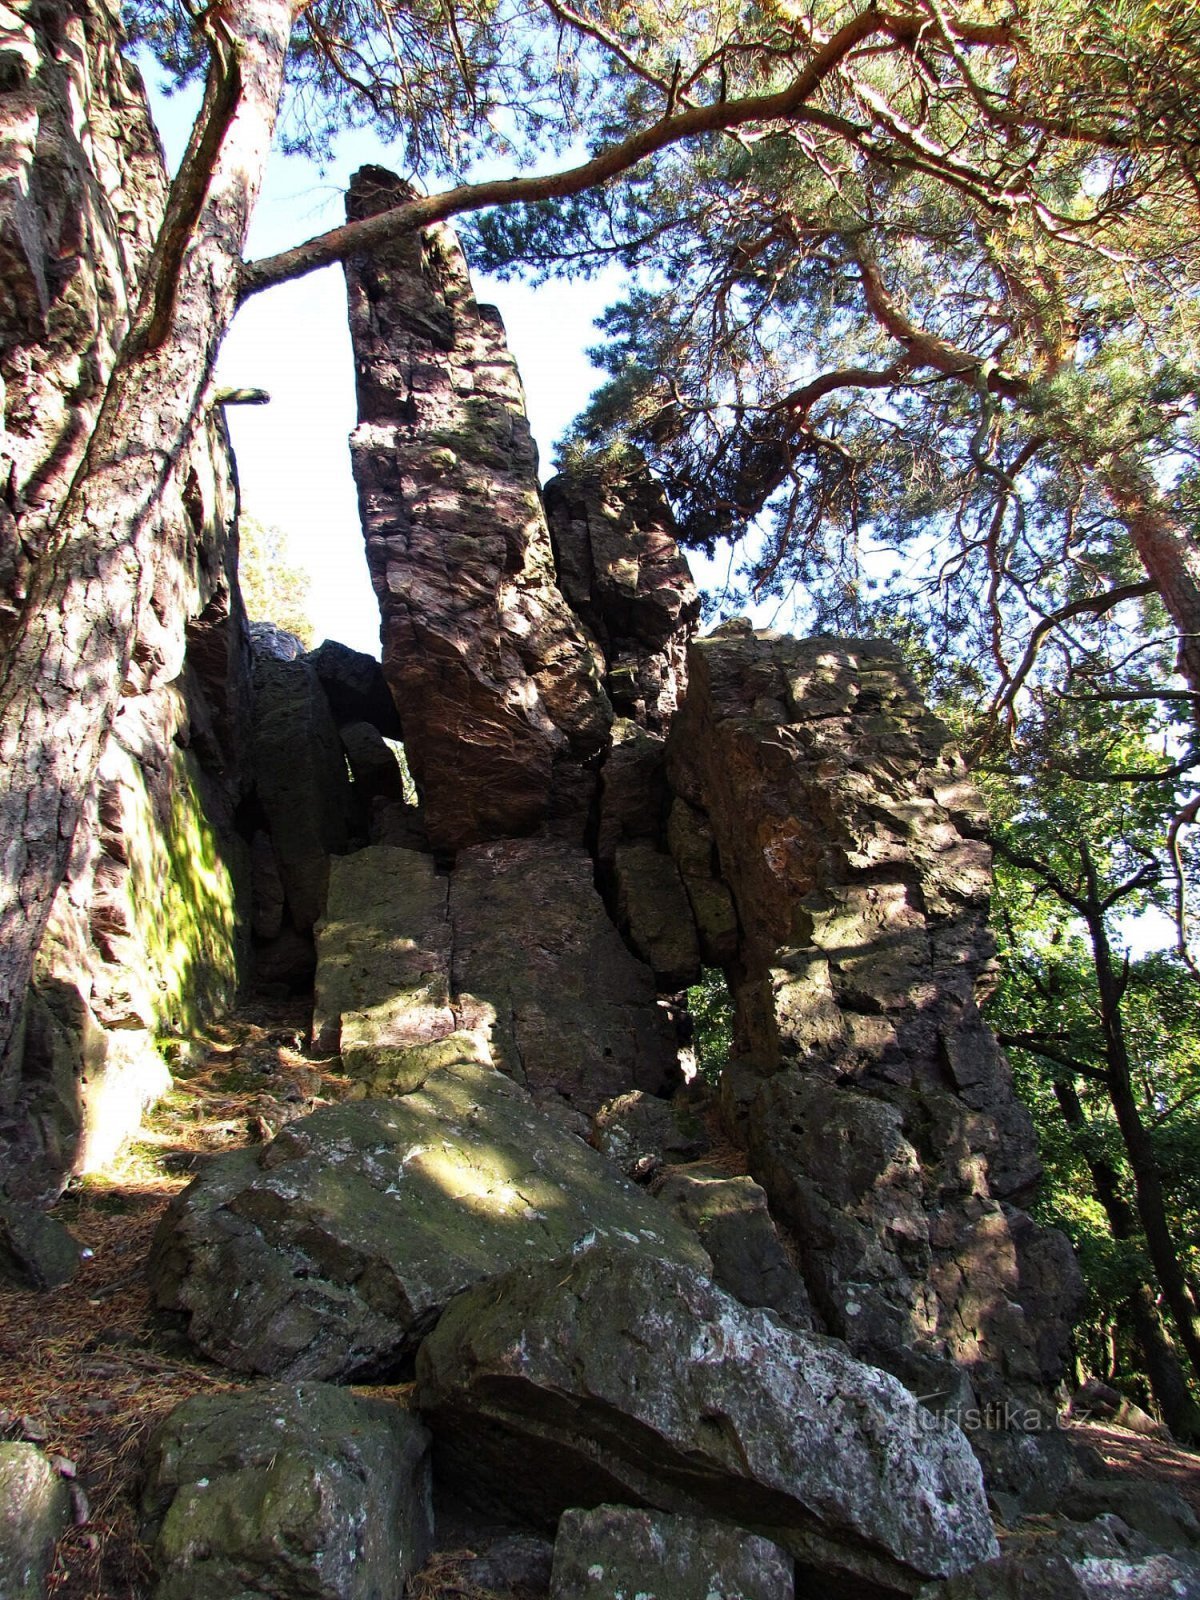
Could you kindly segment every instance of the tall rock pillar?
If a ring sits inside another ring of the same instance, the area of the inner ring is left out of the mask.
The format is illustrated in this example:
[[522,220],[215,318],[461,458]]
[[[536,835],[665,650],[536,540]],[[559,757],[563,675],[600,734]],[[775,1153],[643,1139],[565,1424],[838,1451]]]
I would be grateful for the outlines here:
[[[526,417],[520,380],[495,309],[476,304],[461,251],[451,229],[439,225],[346,264],[360,419],[350,442],[371,574],[382,612],[383,666],[402,714],[406,749],[424,804],[432,844],[450,850],[548,828],[577,844],[583,838],[595,783],[595,768],[612,720],[597,651],[556,586],[552,551],[539,491],[536,450]],[[357,173],[347,199],[350,218],[368,216],[394,203],[406,191],[401,179],[376,167]]]

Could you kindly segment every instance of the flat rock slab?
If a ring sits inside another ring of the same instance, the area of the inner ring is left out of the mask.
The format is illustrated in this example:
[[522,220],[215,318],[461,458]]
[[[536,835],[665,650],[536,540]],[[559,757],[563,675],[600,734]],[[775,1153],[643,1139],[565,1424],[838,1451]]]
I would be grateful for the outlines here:
[[329,1053],[341,1052],[344,1071],[374,1093],[404,1092],[419,1086],[433,1068],[457,1059],[478,1059],[487,1046],[472,1047],[462,1039],[446,1045],[458,1028],[450,993],[452,935],[448,917],[448,879],[437,872],[431,855],[384,845],[375,845],[331,862],[327,915],[318,926],[313,1031],[314,1048]]
[[1106,1515],[1079,1527],[1046,1521],[1032,1534],[1018,1534],[1006,1540],[1002,1556],[942,1583],[932,1584],[920,1592],[919,1600],[1064,1600],[1200,1600],[1200,1559],[1195,1554],[1158,1548],[1115,1515]]
[[245,1592],[285,1600],[400,1600],[407,1575],[421,1567],[431,1544],[432,1522],[428,1432],[410,1412],[390,1401],[362,1397],[319,1383],[261,1385],[247,1391],[195,1396],[176,1408],[154,1433],[146,1453],[142,1510],[151,1536],[157,1580],[154,1600],[226,1600]]
[[208,1357],[235,1369],[296,1379],[390,1372],[417,1344],[458,1292],[521,1265],[523,1271],[594,1240],[614,1240],[706,1271],[709,1260],[693,1235],[615,1171],[602,1157],[537,1109],[523,1090],[492,1069],[462,1065],[437,1071],[418,1092],[396,1099],[329,1106],[291,1124],[268,1145],[217,1157],[171,1206],[156,1238],[150,1269],[157,1305],[189,1314],[191,1338]]
[[43,1600],[54,1542],[67,1528],[71,1519],[68,1490],[44,1454],[32,1444],[21,1442],[0,1442],[0,1595],[5,1600]]
[[519,1272],[455,1300],[417,1356],[418,1402],[431,1423],[447,1476],[469,1494],[498,1504],[516,1493],[526,1514],[552,1519],[566,1509],[620,1499],[737,1522],[785,1546],[804,1565],[838,1580],[908,1594],[930,1577],[953,1575],[997,1553],[979,1468],[961,1431],[932,1419],[894,1378],[852,1359],[834,1342],[787,1330],[771,1314],[744,1308],[693,1270],[600,1246],[567,1260]]
[[603,1505],[591,1510],[568,1509],[559,1521],[549,1600],[673,1600],[794,1600],[793,1558],[772,1542],[727,1524],[616,1505]]
[[583,850],[554,840],[506,840],[460,852],[451,883],[450,903],[454,932],[453,985],[460,1017],[487,1027],[494,1063],[538,1096],[560,1096],[575,1109],[589,1115],[612,1096],[634,1088],[655,1092],[667,1083],[678,1064],[673,1031],[656,1000],[654,977],[625,947],[595,888],[593,862]]

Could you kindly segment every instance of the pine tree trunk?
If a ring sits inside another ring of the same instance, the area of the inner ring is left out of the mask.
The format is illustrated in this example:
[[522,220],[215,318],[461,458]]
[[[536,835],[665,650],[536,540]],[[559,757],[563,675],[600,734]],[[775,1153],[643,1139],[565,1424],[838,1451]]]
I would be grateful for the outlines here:
[[234,310],[245,238],[270,147],[291,28],[307,0],[219,0],[206,13],[213,48],[204,105],[171,195],[136,317],[118,357],[81,467],[68,494],[0,673],[0,947],[0,1064],[17,1048],[24,996],[55,894],[65,874],[74,833],[126,681],[142,610],[152,593],[158,564],[178,561],[187,518],[173,518],[168,507],[190,442],[201,427],[217,351]]

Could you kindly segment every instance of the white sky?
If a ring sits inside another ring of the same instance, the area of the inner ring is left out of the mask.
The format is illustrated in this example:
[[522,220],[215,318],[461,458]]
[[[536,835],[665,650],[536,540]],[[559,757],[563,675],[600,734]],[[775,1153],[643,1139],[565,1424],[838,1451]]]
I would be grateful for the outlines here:
[[[379,615],[367,572],[346,439],[355,423],[352,361],[342,271],[336,266],[264,292],[241,309],[223,347],[217,374],[224,385],[261,387],[272,395],[270,406],[229,408],[227,414],[235,449],[245,512],[284,530],[294,559],[312,575],[310,611],[318,639],[330,637],[378,655]],[[601,376],[582,352],[596,338],[593,321],[616,291],[616,274],[605,285],[552,283],[537,289],[475,275],[477,297],[499,305],[525,385],[530,420],[547,475],[552,446],[584,404]],[[352,172],[367,162],[390,165],[386,148],[367,135],[355,134],[339,141],[336,159],[324,173],[304,159],[273,154],[252,226],[248,252],[252,257],[273,252],[344,220],[343,196]],[[143,61],[154,112],[173,169],[181,154],[199,96],[188,93],[166,98],[156,91],[154,66]]]

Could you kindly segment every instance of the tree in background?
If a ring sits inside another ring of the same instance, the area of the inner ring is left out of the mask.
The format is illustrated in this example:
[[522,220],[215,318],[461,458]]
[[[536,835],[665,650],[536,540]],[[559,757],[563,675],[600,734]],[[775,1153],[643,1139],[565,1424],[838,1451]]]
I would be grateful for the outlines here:
[[297,636],[308,650],[316,642],[309,609],[311,584],[310,574],[292,555],[285,532],[276,526],[264,524],[243,512],[238,519],[239,539],[238,577],[247,616],[253,620],[269,621]]
[[[1002,980],[992,1004],[992,1021],[1013,1055],[1022,1091],[1038,1118],[1050,1177],[1044,1207],[1077,1243],[1092,1297],[1090,1362],[1111,1377],[1114,1359],[1127,1374],[1143,1372],[1166,1420],[1178,1436],[1200,1442],[1200,1410],[1189,1387],[1200,1373],[1200,1308],[1196,1292],[1200,1239],[1196,1165],[1200,1150],[1200,1030],[1194,978],[1177,954],[1161,950],[1134,957],[1120,947],[1141,918],[1170,904],[1166,822],[1179,805],[1177,778],[1101,783],[1093,778],[1100,749],[1108,763],[1150,771],[1145,735],[1129,724],[1118,730],[1095,706],[1062,706],[1035,731],[1049,752],[1030,737],[1010,767],[988,782],[996,822],[998,918]],[[1081,779],[1064,770],[1072,763],[1089,774]]]

